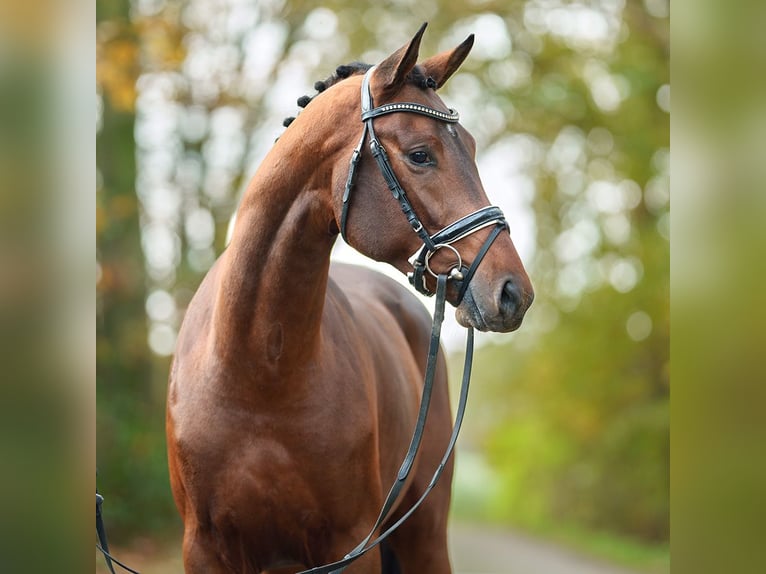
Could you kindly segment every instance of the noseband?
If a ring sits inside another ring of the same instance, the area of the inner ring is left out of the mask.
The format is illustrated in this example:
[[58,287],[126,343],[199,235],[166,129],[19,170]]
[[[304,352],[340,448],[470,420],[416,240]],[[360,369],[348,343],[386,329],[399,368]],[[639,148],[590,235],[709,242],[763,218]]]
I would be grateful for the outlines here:
[[[408,273],[409,282],[421,293],[430,296],[434,294],[426,285],[426,273],[438,277],[429,267],[429,261],[438,250],[446,248],[454,253],[457,259],[450,271],[448,278],[460,283],[456,305],[459,305],[478,266],[491,245],[503,229],[509,229],[503,213],[497,206],[487,206],[461,218],[431,236],[417,215],[405,191],[396,177],[386,151],[376,136],[373,125],[374,118],[393,113],[414,113],[447,123],[457,123],[460,115],[453,109],[443,112],[418,103],[396,102],[374,107],[370,84],[374,66],[365,73],[361,89],[361,117],[364,127],[361,138],[351,157],[349,171],[343,196],[340,230],[342,236],[347,242],[346,229],[351,193],[355,183],[357,165],[361,158],[362,147],[369,134],[371,152],[393,196],[399,203],[401,209],[413,230],[423,242],[422,247],[409,259],[414,271]],[[487,226],[495,226],[469,268],[465,267],[459,252],[451,244]]]

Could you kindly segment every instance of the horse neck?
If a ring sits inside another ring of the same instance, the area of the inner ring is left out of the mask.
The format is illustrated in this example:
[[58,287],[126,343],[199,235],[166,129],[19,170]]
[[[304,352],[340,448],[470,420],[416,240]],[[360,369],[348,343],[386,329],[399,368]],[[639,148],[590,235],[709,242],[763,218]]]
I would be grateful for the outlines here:
[[250,184],[239,209],[232,240],[224,255],[214,315],[214,323],[218,354],[265,374],[272,373],[275,378],[284,378],[287,370],[300,367],[317,351],[320,326],[328,277],[330,252],[336,236],[329,229],[332,219],[330,169],[308,160],[318,154],[301,153],[301,146],[312,146],[304,138],[286,137],[287,131],[264,161]]

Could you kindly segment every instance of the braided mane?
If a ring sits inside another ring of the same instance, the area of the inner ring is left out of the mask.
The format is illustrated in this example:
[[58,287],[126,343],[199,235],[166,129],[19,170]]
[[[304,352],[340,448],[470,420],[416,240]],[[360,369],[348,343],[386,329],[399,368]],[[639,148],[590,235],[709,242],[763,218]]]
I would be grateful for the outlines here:
[[[352,76],[366,73],[373,65],[361,62],[353,62],[349,64],[338,66],[333,74],[324,80],[317,81],[314,85],[317,95],[339,82],[347,78]],[[436,82],[429,76],[425,76],[422,70],[419,66],[415,66],[406,78],[408,82],[422,89],[436,89]],[[314,96],[305,95],[298,98],[297,103],[299,107],[304,108],[311,102]],[[288,117],[283,122],[283,127],[288,127],[295,119],[295,117]]]

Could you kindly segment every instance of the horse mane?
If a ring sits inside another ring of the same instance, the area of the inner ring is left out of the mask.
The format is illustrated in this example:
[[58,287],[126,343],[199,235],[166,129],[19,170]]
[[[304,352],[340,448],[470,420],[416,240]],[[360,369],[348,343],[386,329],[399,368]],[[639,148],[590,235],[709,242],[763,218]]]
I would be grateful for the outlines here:
[[[356,61],[349,64],[338,66],[333,74],[324,80],[316,81],[313,88],[318,92],[313,96],[304,95],[297,99],[297,105],[304,109],[312,100],[317,95],[332,86],[347,78],[352,76],[366,73],[373,65]],[[415,66],[412,71],[407,75],[407,82],[423,89],[431,88],[436,90],[436,83],[430,76],[426,76],[419,66]],[[295,120],[295,116],[286,118],[283,122],[283,127],[287,127]]]

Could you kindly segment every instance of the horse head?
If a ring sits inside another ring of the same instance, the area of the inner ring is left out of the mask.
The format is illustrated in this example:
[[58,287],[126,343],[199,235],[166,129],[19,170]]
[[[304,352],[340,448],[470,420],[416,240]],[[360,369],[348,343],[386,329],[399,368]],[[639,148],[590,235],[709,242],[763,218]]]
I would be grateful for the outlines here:
[[[499,209],[491,210],[475,162],[476,144],[472,136],[457,122],[458,114],[446,106],[437,92],[462,64],[473,44],[473,34],[456,48],[417,63],[424,24],[412,40],[371,69],[364,65],[342,67],[303,114],[298,118],[326,124],[322,150],[332,163],[332,231],[340,231],[354,248],[375,260],[387,262],[405,273],[413,272],[412,254],[421,251],[420,274],[414,284],[422,292],[433,292],[436,274],[470,270],[470,277],[461,285],[462,272],[448,285],[447,300],[455,306],[458,323],[485,331],[507,332],[518,328],[534,296],[531,283],[508,232],[491,235],[496,225],[507,226]],[[430,238],[440,239],[439,231],[463,223],[472,217],[481,219],[463,235],[460,229],[447,230],[449,246],[424,249]],[[382,163],[373,139],[385,150]],[[368,112],[359,122],[360,112]],[[351,150],[357,141],[357,153]]]

